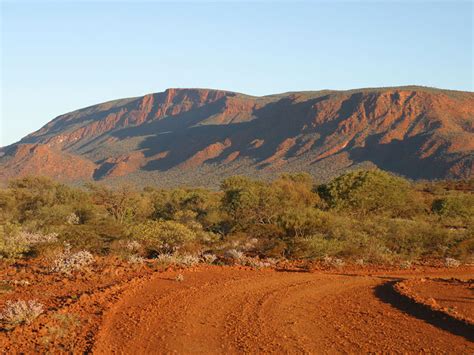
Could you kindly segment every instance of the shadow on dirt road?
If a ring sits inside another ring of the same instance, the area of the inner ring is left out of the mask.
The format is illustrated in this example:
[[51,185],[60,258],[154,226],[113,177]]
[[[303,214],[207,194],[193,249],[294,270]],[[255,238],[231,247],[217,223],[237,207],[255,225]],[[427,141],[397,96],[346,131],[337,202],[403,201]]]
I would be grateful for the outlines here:
[[415,303],[407,297],[396,292],[394,286],[399,280],[388,282],[376,287],[374,293],[377,298],[383,302],[389,304],[399,310],[411,316],[415,317],[424,321],[443,330],[451,333],[455,335],[461,336],[474,343],[474,327],[460,320],[454,318],[440,311],[433,310],[423,304]]

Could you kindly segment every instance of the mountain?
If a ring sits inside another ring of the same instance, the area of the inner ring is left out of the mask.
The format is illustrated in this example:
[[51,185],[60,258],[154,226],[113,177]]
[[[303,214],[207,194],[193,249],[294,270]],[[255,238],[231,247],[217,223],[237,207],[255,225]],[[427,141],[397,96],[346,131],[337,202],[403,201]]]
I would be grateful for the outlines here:
[[266,178],[282,172],[308,171],[320,179],[327,179],[348,169],[376,166],[413,179],[467,178],[474,174],[474,93],[414,87],[405,87],[336,91],[296,92],[257,97],[227,91],[202,89],[172,89],[141,97],[117,100],[92,106],[59,116],[40,129],[14,144],[0,149],[0,180],[33,174],[44,175],[67,181],[107,180],[111,183],[129,181],[136,183],[167,186],[183,184],[200,185],[216,185],[224,176],[242,174]]

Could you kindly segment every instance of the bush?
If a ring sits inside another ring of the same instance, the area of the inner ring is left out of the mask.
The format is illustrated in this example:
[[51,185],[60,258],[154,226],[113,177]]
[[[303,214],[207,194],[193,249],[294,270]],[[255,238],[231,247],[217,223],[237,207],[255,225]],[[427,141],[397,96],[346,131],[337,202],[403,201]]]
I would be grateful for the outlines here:
[[196,233],[184,225],[174,221],[149,221],[130,227],[130,234],[136,239],[142,241],[149,254],[154,255],[165,253],[173,253],[181,249],[196,238]]
[[244,258],[244,253],[235,249],[230,249],[225,252],[224,257],[232,259],[236,261],[239,261]]
[[[36,221],[42,224],[45,217],[55,220],[58,210],[61,214],[71,206],[90,202],[89,196],[85,191],[67,186],[56,182],[48,178],[40,177],[26,177],[19,179],[11,180],[9,184],[9,188],[16,200],[16,216],[19,222],[24,223],[31,221]],[[48,213],[48,209],[52,212]]]
[[265,268],[274,267],[276,264],[276,260],[271,258],[263,259],[262,259],[255,257],[250,257],[246,256],[239,260],[239,264],[245,266],[247,266],[258,269]]
[[227,212],[230,219],[231,225],[234,231],[245,231],[252,233],[256,225],[274,225],[281,214],[290,209],[304,209],[308,207],[312,207],[318,203],[319,197],[312,192],[312,182],[311,177],[305,174],[296,174],[292,175],[286,174],[271,183],[266,183],[239,176],[229,178],[224,180],[220,186],[224,194],[222,200],[223,209]]
[[338,255],[345,250],[345,245],[344,241],[339,240],[332,238],[326,238],[320,235],[313,235],[307,237],[301,238],[297,238],[294,242],[289,250],[288,256],[295,258],[323,259],[326,256],[334,256]]
[[73,212],[67,216],[66,220],[67,224],[74,225],[80,224],[81,220],[79,216],[74,212]]
[[146,260],[142,257],[137,255],[130,255],[128,258],[128,262],[132,264],[143,264],[145,261]]
[[138,242],[133,240],[131,241],[127,241],[125,245],[125,248],[131,253],[137,253],[142,249],[142,245]]
[[453,258],[449,258],[449,257],[445,259],[445,265],[446,267],[455,268],[460,266],[461,264],[461,262]]
[[[470,237],[464,238],[454,245],[451,252],[451,255],[455,256],[461,259],[467,263],[471,263],[474,262],[474,239],[472,236]],[[471,236],[473,234],[471,230]]]
[[395,253],[403,257],[410,259],[415,259],[420,257],[429,255],[439,257],[444,257],[450,247],[456,243],[455,238],[456,234],[446,229],[428,222],[422,221],[391,220],[385,222],[388,228],[384,240],[388,248]]
[[287,236],[296,238],[308,236],[314,234],[323,229],[326,222],[326,215],[322,211],[307,207],[303,209],[290,209],[284,213],[279,218],[278,223],[285,231]]
[[212,264],[217,260],[217,256],[213,254],[204,254],[201,256],[201,260],[205,263],[208,264]]
[[154,210],[152,214],[153,219],[174,220],[186,224],[185,219],[192,216],[192,220],[199,222],[202,225],[209,229],[219,228],[222,212],[220,208],[220,194],[203,189],[174,189],[172,190],[166,190],[152,191],[150,197]]
[[97,219],[91,223],[74,225],[67,224],[61,231],[61,240],[67,242],[73,249],[84,249],[98,255],[104,255],[108,254],[113,243],[126,239],[127,230],[124,225],[118,223],[113,219],[107,216],[103,218]]
[[328,256],[326,256],[325,258],[324,256],[323,262],[328,266],[336,268],[340,268],[345,265],[344,261],[341,259]]
[[254,223],[266,223],[270,222],[269,218],[274,214],[273,210],[278,202],[271,203],[272,195],[265,184],[245,177],[232,177],[223,181],[221,188],[224,193],[222,204],[224,209],[230,217],[233,228],[244,230]]
[[[218,254],[223,262],[260,265],[266,257],[302,259],[323,259],[327,257],[399,264],[404,261],[433,257],[442,258],[451,257],[467,262],[474,259],[474,198],[471,192],[472,181],[460,182],[412,183],[399,177],[377,170],[346,173],[326,184],[314,187],[311,176],[306,174],[286,174],[270,182],[241,177],[230,177],[222,182],[221,191],[190,188],[163,190],[148,188],[140,191],[125,187],[111,188],[90,185],[88,189],[74,188],[47,179],[30,177],[11,181],[8,188],[0,189],[0,258],[44,257],[59,265],[67,264],[69,259],[62,247],[62,242],[66,242],[75,250],[84,250],[76,257],[81,260],[91,260],[91,255],[115,255],[132,262],[155,257],[164,262],[180,264],[194,264],[198,254],[201,261],[213,263],[216,257],[204,255]],[[51,231],[59,232],[59,236],[46,233]],[[235,249],[224,257],[225,251]]]
[[432,211],[437,214],[444,217],[461,218],[473,218],[474,214],[474,195],[470,194],[455,194],[447,197],[439,198],[434,200],[432,206]]
[[86,251],[80,251],[75,253],[71,253],[70,246],[66,244],[64,252],[55,259],[53,264],[52,271],[55,272],[67,274],[71,274],[72,272],[81,270],[95,262],[94,261],[94,257],[90,252]]
[[21,238],[17,238],[16,235],[6,234],[0,235],[0,258],[4,258],[12,260],[16,259],[21,258],[30,251],[30,246],[24,242]]
[[194,255],[184,254],[185,255],[180,255],[178,258],[178,265],[188,267],[194,266],[200,263],[200,258]]
[[166,265],[174,265],[184,267],[189,267],[197,265],[200,261],[199,257],[193,255],[185,254],[183,255],[175,253],[173,254],[162,254],[158,255],[156,259],[159,264]]
[[23,301],[25,300],[20,300],[16,301],[7,301],[5,306],[3,310],[0,314],[0,321],[5,329],[10,329],[22,324],[29,324],[41,314],[44,310],[43,305],[35,300]]
[[416,198],[417,194],[408,181],[404,179],[380,170],[373,170],[369,171],[357,171],[348,173],[340,176],[329,183],[318,187],[318,192],[322,199],[324,199],[330,208],[339,211],[346,211],[358,214],[366,215],[371,214],[384,214],[394,217],[411,216],[419,213],[422,209],[421,201]]
[[57,241],[58,234],[54,233],[47,234],[33,233],[22,231],[18,232],[13,228],[6,232],[4,228],[2,233],[0,233],[0,257],[11,259],[16,259],[24,257],[28,253],[32,251],[36,247],[42,244],[49,244],[56,243]]

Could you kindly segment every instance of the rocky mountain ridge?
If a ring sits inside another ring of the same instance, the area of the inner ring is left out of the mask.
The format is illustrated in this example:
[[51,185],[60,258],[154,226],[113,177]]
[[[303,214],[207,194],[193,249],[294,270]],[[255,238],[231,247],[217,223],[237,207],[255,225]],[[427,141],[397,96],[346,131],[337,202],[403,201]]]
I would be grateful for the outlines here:
[[415,179],[466,178],[472,177],[474,166],[474,93],[442,90],[420,87],[401,87],[343,91],[296,92],[257,97],[227,91],[203,89],[172,89],[136,98],[117,100],[92,106],[59,116],[40,129],[14,144],[0,149],[0,180],[5,181],[12,177],[36,174],[67,181],[107,180],[114,181],[129,181],[157,185],[216,185],[222,177],[237,174],[266,177],[283,172],[308,171],[323,180],[345,170],[363,166],[374,166]]

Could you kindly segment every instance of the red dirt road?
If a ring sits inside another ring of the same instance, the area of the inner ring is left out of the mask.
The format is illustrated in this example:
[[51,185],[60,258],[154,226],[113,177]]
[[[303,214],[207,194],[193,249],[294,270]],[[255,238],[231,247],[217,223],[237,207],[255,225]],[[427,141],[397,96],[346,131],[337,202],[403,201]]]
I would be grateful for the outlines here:
[[[471,329],[445,326],[442,319],[437,319],[404,305],[389,283],[397,276],[342,275],[331,273],[310,273],[236,270],[232,268],[210,268],[183,272],[185,280],[179,283],[172,278],[178,273],[156,274],[149,280],[125,292],[119,301],[112,306],[106,314],[95,338],[94,353],[206,353],[319,353],[380,351],[385,352],[442,352],[462,354],[474,354],[474,346]],[[472,277],[472,269],[459,276],[445,271],[438,276]],[[417,276],[413,273],[405,276]]]

